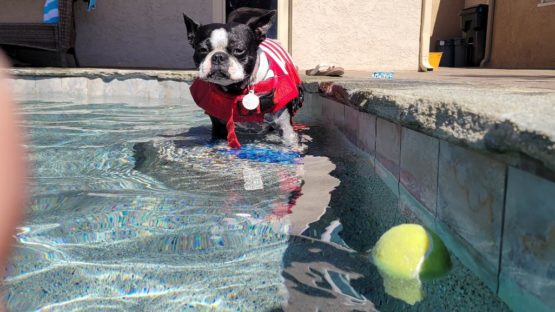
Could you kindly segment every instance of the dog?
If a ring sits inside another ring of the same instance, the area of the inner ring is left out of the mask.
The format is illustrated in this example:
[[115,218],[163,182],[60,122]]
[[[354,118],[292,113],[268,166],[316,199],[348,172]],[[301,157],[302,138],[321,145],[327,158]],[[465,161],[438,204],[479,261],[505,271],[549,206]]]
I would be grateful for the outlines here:
[[257,9],[241,9],[230,15],[230,21],[226,24],[216,23],[201,25],[183,13],[188,40],[194,51],[193,59],[199,71],[198,76],[190,87],[191,93],[197,105],[205,110],[212,122],[212,135],[214,139],[227,139],[231,148],[241,147],[235,129],[258,133],[265,133],[276,129],[282,137],[285,144],[292,147],[299,143],[293,124],[293,117],[303,104],[303,95],[302,82],[289,54],[274,40],[267,39],[267,33],[273,24],[276,16],[276,12]]

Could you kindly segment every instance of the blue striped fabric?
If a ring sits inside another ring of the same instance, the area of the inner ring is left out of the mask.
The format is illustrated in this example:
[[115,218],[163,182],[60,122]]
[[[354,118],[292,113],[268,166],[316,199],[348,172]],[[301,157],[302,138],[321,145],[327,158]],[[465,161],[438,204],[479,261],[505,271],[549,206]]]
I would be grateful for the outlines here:
[[89,5],[87,10],[90,12],[92,10],[96,8],[96,0],[89,0]]
[[43,22],[49,24],[55,24],[59,22],[58,0],[46,0],[44,8],[44,13]]

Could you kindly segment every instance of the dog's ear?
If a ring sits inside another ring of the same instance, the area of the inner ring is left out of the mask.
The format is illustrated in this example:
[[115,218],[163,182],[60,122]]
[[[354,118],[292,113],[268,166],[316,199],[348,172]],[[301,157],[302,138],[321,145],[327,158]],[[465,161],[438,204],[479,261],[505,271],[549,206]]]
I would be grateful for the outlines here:
[[246,24],[254,31],[257,41],[260,42],[264,41],[266,39],[266,35],[269,29],[271,28],[275,21],[276,16],[276,12],[277,11],[273,10],[268,12],[268,13],[250,21]]
[[183,14],[184,22],[186,26],[187,30],[187,37],[191,46],[194,46],[194,43],[195,35],[200,26],[201,25],[190,18],[184,13]]

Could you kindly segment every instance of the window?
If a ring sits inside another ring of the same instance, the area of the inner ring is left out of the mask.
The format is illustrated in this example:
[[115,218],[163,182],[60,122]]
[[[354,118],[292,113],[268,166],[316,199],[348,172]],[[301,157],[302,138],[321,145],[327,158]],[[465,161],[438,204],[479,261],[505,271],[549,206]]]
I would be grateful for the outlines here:
[[555,0],[539,0],[538,8],[539,7],[551,5],[555,5]]

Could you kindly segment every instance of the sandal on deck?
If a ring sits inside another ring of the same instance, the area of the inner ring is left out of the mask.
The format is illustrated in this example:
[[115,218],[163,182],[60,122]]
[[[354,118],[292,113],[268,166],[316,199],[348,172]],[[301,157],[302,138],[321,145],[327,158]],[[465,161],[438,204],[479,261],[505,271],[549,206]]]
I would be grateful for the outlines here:
[[319,64],[313,69],[308,70],[306,71],[306,75],[311,76],[334,76],[338,77],[343,75],[345,70],[341,67],[337,67],[332,65],[327,65]]

